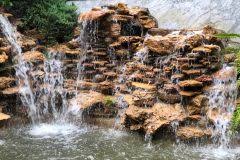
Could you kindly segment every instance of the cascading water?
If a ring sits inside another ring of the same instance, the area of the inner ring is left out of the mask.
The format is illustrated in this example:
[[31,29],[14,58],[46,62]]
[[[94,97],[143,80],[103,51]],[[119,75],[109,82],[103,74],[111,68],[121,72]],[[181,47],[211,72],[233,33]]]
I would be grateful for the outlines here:
[[18,79],[19,92],[21,96],[20,97],[22,102],[24,106],[28,107],[29,112],[29,116],[34,124],[38,119],[39,115],[38,111],[34,102],[35,97],[34,96],[31,85],[29,80],[28,71],[30,70],[29,66],[25,60],[24,60],[22,51],[21,47],[18,42],[18,37],[17,33],[15,29],[8,20],[8,19],[1,14],[0,15],[0,25],[3,32],[3,33],[11,45],[12,46],[13,60],[16,64],[15,66],[16,76]]
[[222,71],[221,69],[221,73],[215,77],[213,87],[210,92],[209,99],[209,107],[210,109],[208,114],[209,114],[212,119],[214,123],[214,135],[216,136],[215,140],[219,143],[220,147],[228,147],[230,140],[228,133],[229,128],[234,111],[236,107],[237,92],[236,87],[237,89],[237,82],[236,84],[237,76],[237,75],[234,67],[230,67],[226,65],[224,65]]
[[[44,70],[45,74],[44,76],[42,92],[43,100],[43,105],[44,109],[42,110],[43,114],[45,114],[51,112],[54,118],[54,120],[64,120],[67,112],[67,105],[66,94],[64,91],[63,86],[64,80],[62,72],[63,68],[63,66],[61,56],[62,54],[58,52],[54,51],[49,51],[51,52],[48,52],[47,60],[44,61]],[[42,102],[38,102],[37,104],[41,105]],[[42,108],[39,105],[38,109]]]

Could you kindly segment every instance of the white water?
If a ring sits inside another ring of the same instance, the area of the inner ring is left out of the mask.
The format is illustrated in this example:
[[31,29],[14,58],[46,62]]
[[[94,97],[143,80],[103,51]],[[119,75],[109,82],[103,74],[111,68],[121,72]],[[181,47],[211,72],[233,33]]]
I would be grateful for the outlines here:
[[[12,53],[14,57],[16,75],[18,79],[19,83],[19,91],[21,95],[21,99],[24,106],[28,107],[28,113],[34,125],[30,129],[29,134],[33,136],[45,138],[60,135],[64,136],[72,133],[77,131],[78,127],[75,126],[66,122],[66,119],[68,106],[65,93],[63,87],[64,78],[62,73],[63,67],[61,60],[62,54],[55,51],[49,51],[47,57],[44,63],[44,75],[43,82],[40,87],[40,84],[37,78],[33,77],[36,82],[33,81],[33,83],[37,83],[37,88],[33,91],[29,80],[30,78],[27,73],[31,70],[31,64],[29,64],[24,60],[22,51],[21,47],[18,42],[18,37],[17,32],[8,20],[2,15],[0,15],[0,25],[3,32],[12,47]],[[47,124],[42,122],[48,115],[53,115],[52,123]]]
[[49,113],[49,111],[51,112],[55,120],[65,120],[66,113],[68,106],[67,100],[66,99],[66,95],[63,88],[64,78],[62,73],[63,71],[62,57],[62,53],[54,51],[49,51],[51,52],[48,52],[47,60],[44,61],[44,72],[45,72],[42,96],[44,97],[43,100],[39,101],[38,104],[44,103],[44,107],[43,114]]
[[221,71],[222,73],[216,77],[215,77],[214,81],[214,85],[211,91],[210,90],[209,101],[209,109],[210,107],[209,114],[214,117],[213,121],[215,126],[214,133],[217,138],[216,141],[219,143],[220,147],[228,147],[230,141],[228,133],[228,131],[234,111],[236,107],[237,89],[237,84],[236,82],[237,78],[235,68],[224,65],[222,70]]
[[1,28],[3,33],[11,45],[12,47],[12,53],[14,57],[13,61],[17,64],[15,66],[16,76],[18,79],[19,92],[21,96],[21,100],[24,106],[27,106],[29,111],[28,113],[30,118],[31,118],[33,123],[35,123],[36,119],[37,118],[39,113],[38,112],[34,102],[34,97],[31,86],[29,81],[29,77],[27,73],[30,69],[29,66],[25,60],[24,60],[22,51],[21,47],[18,42],[18,37],[17,33],[15,29],[8,20],[8,19],[1,14],[0,15],[0,26]]
[[79,128],[76,126],[72,124],[66,123],[55,123],[51,124],[45,123],[40,123],[42,124],[32,126],[29,131],[29,134],[37,138],[57,138],[57,136],[66,136],[74,133],[79,131]]

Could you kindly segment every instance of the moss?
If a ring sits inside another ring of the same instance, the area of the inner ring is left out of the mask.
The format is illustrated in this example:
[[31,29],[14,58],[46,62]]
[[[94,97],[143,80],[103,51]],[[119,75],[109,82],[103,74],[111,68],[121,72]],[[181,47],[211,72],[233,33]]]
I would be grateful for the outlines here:
[[116,102],[114,98],[109,96],[107,96],[106,98],[105,96],[104,103],[107,107],[112,107],[116,105]]
[[231,130],[234,131],[238,131],[240,128],[240,105],[238,105],[233,115],[231,122],[232,122],[231,125]]

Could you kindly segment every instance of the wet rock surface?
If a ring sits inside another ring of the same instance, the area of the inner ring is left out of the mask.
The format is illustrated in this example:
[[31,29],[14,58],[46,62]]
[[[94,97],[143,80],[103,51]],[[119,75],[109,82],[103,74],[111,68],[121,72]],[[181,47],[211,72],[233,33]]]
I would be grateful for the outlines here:
[[[120,116],[121,124],[126,128],[133,131],[140,131],[150,135],[157,134],[171,128],[173,124],[178,124],[175,135],[182,140],[196,139],[211,136],[209,130],[203,127],[210,123],[201,117],[207,117],[211,119],[209,114],[208,93],[207,88],[211,86],[215,78],[224,79],[228,77],[232,77],[235,73],[231,72],[219,71],[222,66],[222,56],[220,52],[223,45],[221,41],[212,35],[219,32],[208,25],[201,30],[185,29],[181,30],[159,29],[157,22],[151,15],[148,9],[136,7],[131,8],[124,4],[120,4],[99,7],[95,7],[91,11],[81,14],[78,19],[79,23],[79,27],[74,39],[67,43],[53,46],[50,48],[41,47],[36,45],[33,39],[26,39],[22,40],[22,48],[24,52],[24,59],[33,67],[30,72],[31,84],[34,90],[41,89],[41,91],[48,86],[43,86],[44,78],[46,74],[44,67],[49,58],[44,52],[57,52],[54,56],[63,63],[62,71],[63,75],[63,92],[66,96],[69,104],[83,111],[85,117],[97,118],[102,117],[106,118]],[[1,102],[7,102],[6,109],[16,101],[11,97],[19,97],[19,89],[16,85],[13,73],[0,72],[0,78]],[[0,41],[0,65],[5,65],[10,62],[11,52],[11,48],[3,37]],[[232,62],[234,58],[233,55],[224,55],[225,62]],[[204,124],[199,127],[198,124]],[[13,75],[9,77],[6,75]],[[121,110],[123,113],[119,114]]]

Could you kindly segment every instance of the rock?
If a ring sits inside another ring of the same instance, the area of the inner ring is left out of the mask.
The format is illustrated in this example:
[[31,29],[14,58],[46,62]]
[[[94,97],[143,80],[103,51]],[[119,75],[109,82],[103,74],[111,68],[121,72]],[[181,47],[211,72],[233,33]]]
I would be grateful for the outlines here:
[[203,129],[198,127],[192,126],[184,126],[186,127],[181,127],[177,130],[176,135],[179,139],[184,140],[194,140],[202,138],[210,138],[212,134],[211,135],[211,130],[209,129]]
[[180,91],[179,94],[184,97],[192,97],[200,94],[203,92],[193,91]]
[[207,75],[204,75],[204,74],[196,78],[195,79],[195,80],[203,83],[203,85],[209,85],[213,82],[213,78],[211,76]]
[[220,51],[221,49],[219,46],[215,45],[202,45],[204,46],[197,47],[192,50],[193,53],[197,53],[210,54],[211,53],[212,54]]
[[163,102],[173,104],[182,102],[181,101],[181,96],[178,94],[171,94],[165,93],[167,92],[163,90],[159,90],[158,93],[158,98]]
[[4,53],[0,55],[0,64],[7,63],[8,61],[8,57],[5,53],[4,51]]
[[140,16],[139,19],[140,24],[145,28],[148,29],[154,28],[158,27],[157,21],[152,17],[146,16]]
[[149,10],[145,8],[135,7],[133,7],[129,9],[129,14],[135,16],[149,15]]
[[129,14],[129,10],[126,4],[122,3],[118,3],[117,5],[117,9],[116,7],[118,13],[121,14]]
[[5,53],[6,55],[10,55],[11,51],[11,46],[3,46],[5,47],[0,47],[0,53]]
[[174,82],[180,81],[184,79],[185,77],[185,75],[183,74],[175,74],[171,76],[171,80]]
[[7,88],[11,87],[11,84],[12,86],[15,82],[15,79],[10,77],[0,77],[0,90],[3,90]]
[[151,107],[153,106],[157,99],[156,100],[155,92],[148,91],[142,90],[136,90],[132,93],[134,104],[135,105],[141,107]]
[[[115,116],[117,112],[116,108],[113,107],[115,106],[109,106],[114,104],[111,104],[115,101],[114,97],[107,97],[100,93],[92,91],[87,91],[89,92],[81,92],[75,100],[74,98],[70,103],[73,111],[74,110],[77,108],[75,108],[76,106],[80,108],[79,109],[83,111],[83,116],[92,117],[92,118],[103,117],[111,117]],[[71,108],[70,109],[71,111]]]
[[20,41],[22,49],[24,52],[29,51],[35,47],[36,45],[36,44],[35,40],[27,37],[23,37],[21,40],[21,43]]
[[131,106],[126,110],[125,114],[125,118],[123,121],[124,125],[126,126],[131,130],[141,130],[145,132],[147,134],[155,134],[163,128],[171,125],[171,123],[176,121],[181,122],[186,118],[186,116],[180,105],[170,105],[162,103],[157,103],[151,108],[140,108],[135,106]]
[[194,80],[184,80],[186,81],[182,81],[178,83],[179,87],[183,90],[185,91],[198,90],[202,88],[203,86],[202,82],[201,82]]
[[225,54],[224,57],[224,62],[226,63],[230,63],[235,61],[236,57],[237,56],[233,53],[229,53],[231,54]]
[[91,11],[80,14],[79,19],[78,17],[79,22],[90,21],[95,21],[100,20],[107,16],[108,16],[113,13],[113,11],[107,10],[91,10]]
[[7,88],[4,90],[2,92],[3,95],[8,97],[9,96],[13,96],[18,95],[19,91],[19,87],[13,87],[11,88]]
[[28,62],[40,62],[38,61],[43,62],[45,58],[43,54],[44,53],[42,53],[38,51],[27,51],[29,52],[25,52],[23,56],[24,60]]
[[11,118],[9,115],[2,113],[0,113],[0,121],[7,120]]
[[165,36],[171,33],[172,31],[172,30],[160,28],[152,28],[148,30],[148,34],[152,35],[153,36],[158,36],[156,35],[161,36]]
[[[78,94],[78,97],[76,97],[77,102],[76,104],[80,109],[84,110],[88,108],[97,104],[98,103],[103,103],[104,97],[106,97],[102,94],[94,91],[91,91],[87,92],[80,92],[82,93]],[[73,104],[69,106],[76,105],[73,103],[75,103],[73,99],[70,103]]]
[[163,56],[163,55],[167,55],[172,53],[174,49],[174,44],[169,40],[170,39],[165,37],[159,36],[151,36],[147,38],[144,41],[144,45],[151,51]]
[[191,70],[182,70],[182,73],[186,74],[186,75],[191,77],[196,76],[200,76],[201,74],[201,70],[194,69],[196,70],[193,69]]
[[137,89],[141,89],[149,91],[152,91],[156,89],[157,88],[153,85],[144,83],[135,82],[131,82],[131,86],[132,86]]

